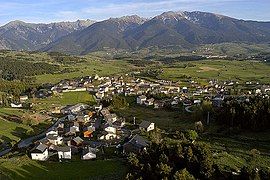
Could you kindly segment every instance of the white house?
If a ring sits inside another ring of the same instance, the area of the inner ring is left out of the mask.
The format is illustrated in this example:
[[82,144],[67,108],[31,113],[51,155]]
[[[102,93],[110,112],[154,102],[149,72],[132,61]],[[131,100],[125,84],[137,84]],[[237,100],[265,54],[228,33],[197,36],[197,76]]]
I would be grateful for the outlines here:
[[152,106],[153,105],[155,100],[153,99],[155,98],[152,98],[147,100],[143,103],[147,106]]
[[27,95],[23,96],[20,96],[20,102],[24,102],[28,100],[29,99]]
[[137,104],[142,104],[140,105],[144,104],[144,103],[147,99],[148,98],[144,95],[140,95],[142,96],[137,97]]
[[31,152],[31,158],[34,160],[44,161],[48,159],[49,155],[48,154],[48,148],[47,146],[43,144],[40,144],[36,146]]
[[112,126],[107,126],[104,130],[109,133],[117,134],[116,133],[116,128]]
[[46,137],[50,135],[58,135],[58,131],[56,130],[51,130],[46,133]]
[[62,147],[64,146],[58,147],[58,146],[54,149],[56,149],[58,154],[59,160],[64,159],[71,159],[71,147],[67,146]]
[[139,129],[142,130],[149,132],[150,131],[155,129],[155,124],[148,121],[142,121],[140,125],[139,124]]
[[14,108],[22,108],[23,107],[21,103],[17,104],[15,103],[11,103],[11,107]]
[[96,149],[94,148],[88,147],[84,147],[82,154],[82,155],[81,159],[84,160],[89,160],[97,158],[96,157]]
[[52,144],[57,145],[62,145],[63,143],[63,137],[61,137],[57,135],[53,134],[49,134],[47,137],[48,141]]
[[115,133],[107,132],[106,131],[98,138],[101,140],[108,140],[119,139],[120,138],[119,135],[113,134]]

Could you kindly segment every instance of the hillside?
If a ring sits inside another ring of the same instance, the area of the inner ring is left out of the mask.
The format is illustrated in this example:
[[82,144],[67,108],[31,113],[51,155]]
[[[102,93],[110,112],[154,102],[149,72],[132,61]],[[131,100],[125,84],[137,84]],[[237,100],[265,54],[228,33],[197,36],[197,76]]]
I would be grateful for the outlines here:
[[20,21],[13,21],[1,27],[0,28],[0,49],[26,50],[37,50],[44,47],[50,43],[72,32],[77,30],[81,30],[89,26],[94,23],[94,21],[88,20],[79,20],[75,22],[64,22],[45,24],[39,24],[27,23]]
[[115,18],[96,23],[89,27],[79,31],[70,34],[50,44],[43,50],[48,51],[58,51],[73,54],[86,54],[90,52],[112,48],[119,49],[134,50],[151,47],[168,48],[174,48],[189,49],[204,44],[211,44],[229,42],[262,43],[270,42],[270,22],[245,21],[217,14],[196,11],[194,12],[166,12],[149,20],[146,20],[137,16],[132,16],[120,18]]

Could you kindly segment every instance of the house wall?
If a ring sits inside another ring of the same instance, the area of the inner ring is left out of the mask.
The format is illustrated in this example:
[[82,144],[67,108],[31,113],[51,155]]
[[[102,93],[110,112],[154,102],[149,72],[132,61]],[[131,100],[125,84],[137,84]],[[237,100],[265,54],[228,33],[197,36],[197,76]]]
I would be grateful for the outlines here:
[[105,127],[105,131],[110,132],[116,134],[116,128],[112,127],[107,127],[106,129]]
[[88,153],[83,156],[82,157],[83,160],[87,160],[94,159],[96,158],[96,154],[90,153],[91,152]]
[[31,158],[34,160],[44,161],[47,160],[48,156],[48,150],[47,149],[42,153],[31,153]]
[[71,151],[67,152],[64,152],[58,151],[58,155],[59,159],[71,159]]
[[149,127],[147,128],[147,132],[153,130],[154,130],[155,127],[154,123],[151,123]]

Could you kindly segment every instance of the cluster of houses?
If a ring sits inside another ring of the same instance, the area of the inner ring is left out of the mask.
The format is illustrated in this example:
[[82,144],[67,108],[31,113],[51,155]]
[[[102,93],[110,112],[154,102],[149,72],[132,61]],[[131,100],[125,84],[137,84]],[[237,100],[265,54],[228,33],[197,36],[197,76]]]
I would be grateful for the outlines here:
[[31,151],[31,155],[32,159],[39,160],[43,161],[48,159],[49,157],[57,154],[59,159],[60,160],[67,159],[71,159],[72,155],[76,155],[80,154],[82,159],[85,160],[96,158],[96,151],[97,153],[96,145],[93,145],[93,141],[102,141],[120,139],[121,135],[121,129],[125,123],[124,119],[118,117],[114,114],[111,114],[108,109],[96,110],[96,107],[90,107],[84,104],[78,104],[71,106],[67,106],[59,111],[66,116],[63,118],[48,131],[46,132],[46,136],[42,139],[35,142],[35,147]]
[[[95,159],[97,156],[98,148],[103,145],[114,144],[115,146],[122,142],[124,138],[132,138],[122,147],[133,147],[135,153],[142,149],[137,147],[140,142],[134,144],[133,140],[139,136],[131,137],[131,133],[124,133],[125,120],[113,113],[112,114],[108,108],[103,108],[99,106],[95,106],[91,107],[82,103],[62,108],[60,111],[65,117],[63,118],[47,131],[45,137],[35,142],[33,147],[30,152],[32,160],[46,161],[51,157],[57,157],[61,161],[71,159],[73,155],[80,156],[82,160]],[[148,132],[154,130],[155,126],[154,124],[147,121],[144,121],[139,124],[139,130]],[[129,150],[125,148],[124,152],[133,152],[133,150]]]
[[[216,95],[222,95],[226,96],[231,94],[230,90],[240,83],[236,81],[224,81],[210,80],[208,84],[203,86],[194,81],[190,81],[185,86],[181,88],[179,82],[175,82],[164,80],[156,80],[154,83],[140,78],[136,78],[132,75],[127,74],[124,76],[106,77],[108,76],[100,77],[98,75],[92,76],[88,76],[67,80],[63,80],[56,84],[55,85],[49,84],[44,85],[43,89],[40,89],[34,93],[36,98],[45,98],[54,94],[70,92],[89,92],[95,95],[96,99],[99,100],[110,98],[116,94],[122,94],[126,96],[140,96],[140,101],[138,98],[136,103],[143,105],[150,106],[154,105],[156,108],[164,106],[163,102],[156,101],[151,98],[145,100],[144,95],[148,94],[152,95],[159,94],[164,94],[170,96],[174,96],[184,97],[185,104],[190,104],[189,100],[193,104],[199,103],[200,100],[206,97],[212,99],[216,98]],[[253,94],[266,94],[270,92],[270,85],[262,85],[258,83],[247,82],[243,84],[247,89],[244,93],[248,95]],[[19,108],[23,107],[23,104],[28,101],[28,96],[20,96],[20,102],[12,103],[10,107]],[[175,100],[172,104],[176,103]]]
[[[135,78],[129,75],[116,77],[100,77],[96,75],[69,80],[63,80],[55,85],[47,85],[44,89],[36,91],[36,97],[41,98],[45,98],[53,94],[71,92],[88,92],[95,95],[98,105],[92,106],[81,104],[72,105],[57,109],[54,113],[60,113],[65,115],[65,119],[59,123],[47,132],[45,137],[36,142],[31,152],[32,159],[44,161],[53,156],[57,156],[60,161],[66,159],[71,159],[73,155],[79,156],[84,160],[92,159],[96,158],[99,147],[92,142],[110,142],[110,144],[121,145],[124,153],[133,152],[140,152],[149,145],[149,141],[138,134],[127,133],[129,130],[125,129],[125,120],[113,113],[107,108],[102,108],[101,100],[111,99],[114,94],[121,94],[125,96],[136,96],[136,103],[143,106],[150,106],[156,109],[162,108],[166,106],[177,107],[181,103],[185,106],[190,106],[196,104],[200,104],[202,100],[208,98],[214,106],[220,107],[226,95],[230,94],[230,89],[238,83],[231,81],[220,83],[213,81],[209,81],[208,85],[202,86],[198,82],[190,81],[188,87],[184,87],[180,88],[180,84],[169,81],[159,80],[152,82],[138,78]],[[148,132],[155,129],[155,124],[144,120],[139,126],[139,130]],[[270,86],[263,85],[259,88],[255,89],[254,93],[260,93],[264,94],[270,91]],[[159,94],[166,94],[165,99],[159,99],[152,98]],[[22,103],[28,101],[28,96],[21,96],[20,101]],[[127,143],[121,144],[126,138],[130,139]],[[12,107],[22,107],[13,103]]]

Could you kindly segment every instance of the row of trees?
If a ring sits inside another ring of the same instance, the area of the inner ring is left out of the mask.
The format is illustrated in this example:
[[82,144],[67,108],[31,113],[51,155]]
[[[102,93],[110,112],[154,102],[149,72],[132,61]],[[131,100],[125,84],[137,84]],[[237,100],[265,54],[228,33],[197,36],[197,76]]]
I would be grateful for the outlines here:
[[1,57],[0,60],[0,78],[7,80],[22,80],[27,76],[33,76],[43,74],[55,73],[56,72],[60,69],[58,65],[49,64],[44,62],[34,63],[26,61],[22,61],[14,60],[10,58],[5,58]]
[[231,99],[226,100],[222,108],[215,111],[217,120],[220,124],[229,126],[230,127],[235,127],[246,130],[250,130],[257,131],[264,130],[270,128],[270,100],[269,98],[265,98],[258,96],[254,97],[250,97],[248,101],[240,102],[233,98]]
[[140,154],[131,153],[127,158],[129,169],[126,179],[134,180],[137,179],[149,179],[153,180],[166,179],[184,180],[207,179],[270,179],[270,169],[260,169],[257,161],[259,152],[253,150],[246,166],[242,167],[238,175],[234,175],[230,172],[225,172],[214,162],[214,158],[209,146],[206,144],[195,141],[198,135],[195,131],[191,130],[184,134],[183,132],[176,134],[174,138],[165,137],[158,131],[151,132],[148,136],[151,140],[150,146],[145,151]]
[[214,170],[213,165],[213,157],[211,152],[209,148],[206,144],[200,143],[194,143],[194,132],[190,132],[191,136],[188,138],[184,138],[184,141],[167,141],[163,139],[160,141],[153,141],[146,151],[139,155],[134,154],[130,154],[128,158],[128,162],[130,167],[130,171],[127,176],[127,179],[195,179],[197,178],[202,179],[206,179],[210,178],[213,174]]

